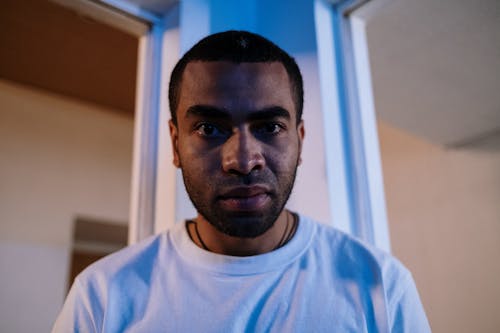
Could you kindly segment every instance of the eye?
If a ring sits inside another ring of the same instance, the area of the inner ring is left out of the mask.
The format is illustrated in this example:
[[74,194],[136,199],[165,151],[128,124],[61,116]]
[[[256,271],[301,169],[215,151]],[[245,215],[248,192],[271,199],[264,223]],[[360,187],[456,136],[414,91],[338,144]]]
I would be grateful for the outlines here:
[[200,135],[204,137],[210,138],[215,137],[219,137],[224,135],[223,131],[221,130],[216,126],[212,124],[208,123],[201,123],[203,124],[199,124],[196,128],[196,132]]
[[256,132],[262,135],[272,135],[272,136],[280,134],[285,128],[284,126],[278,123],[272,122],[267,123],[259,124],[255,129]]

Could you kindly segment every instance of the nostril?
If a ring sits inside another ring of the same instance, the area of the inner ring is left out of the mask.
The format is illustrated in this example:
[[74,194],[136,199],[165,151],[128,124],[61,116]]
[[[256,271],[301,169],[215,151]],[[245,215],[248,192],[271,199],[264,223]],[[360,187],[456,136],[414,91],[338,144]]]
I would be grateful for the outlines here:
[[253,172],[254,171],[258,171],[262,169],[263,168],[263,164],[259,162],[257,161],[259,160],[250,161],[246,160],[248,161],[244,161],[237,162],[239,161],[234,161],[231,166],[227,166],[224,168],[227,173],[238,175],[247,175]]
[[222,166],[224,171],[232,174],[245,175],[250,173],[254,170],[259,170],[264,167],[265,163],[262,153],[262,148],[258,141],[256,141],[251,132],[245,129],[236,129],[228,140],[227,140],[222,148]]

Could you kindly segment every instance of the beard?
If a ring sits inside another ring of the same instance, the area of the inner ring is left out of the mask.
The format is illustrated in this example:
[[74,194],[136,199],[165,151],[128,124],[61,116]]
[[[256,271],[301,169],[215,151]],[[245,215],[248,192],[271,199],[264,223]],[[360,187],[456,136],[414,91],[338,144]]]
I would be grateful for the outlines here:
[[[218,180],[214,177],[210,179],[199,180],[199,176],[193,175],[198,170],[185,169],[181,166],[184,183],[189,197],[197,211],[203,217],[220,232],[233,237],[246,238],[254,238],[263,234],[273,226],[283,209],[291,193],[295,180],[297,168],[299,161],[297,160],[291,171],[285,173],[281,173],[277,176],[268,169],[254,171],[247,175],[228,175],[222,180]],[[259,184],[265,184],[273,190],[268,194],[271,200],[269,205],[263,209],[251,212],[241,212],[229,211],[221,207],[217,194],[224,189],[239,186],[249,186]]]

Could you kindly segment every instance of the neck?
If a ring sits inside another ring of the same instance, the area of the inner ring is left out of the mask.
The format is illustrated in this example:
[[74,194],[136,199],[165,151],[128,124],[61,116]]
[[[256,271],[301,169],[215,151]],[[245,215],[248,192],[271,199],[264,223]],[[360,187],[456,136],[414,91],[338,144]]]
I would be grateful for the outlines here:
[[263,234],[254,238],[240,238],[227,235],[219,231],[200,215],[194,220],[195,224],[188,224],[188,230],[192,239],[199,247],[204,248],[212,252],[226,255],[239,256],[248,256],[262,254],[272,251],[277,248],[286,243],[288,237],[292,236],[295,228],[294,217],[289,211],[283,210],[272,227]]

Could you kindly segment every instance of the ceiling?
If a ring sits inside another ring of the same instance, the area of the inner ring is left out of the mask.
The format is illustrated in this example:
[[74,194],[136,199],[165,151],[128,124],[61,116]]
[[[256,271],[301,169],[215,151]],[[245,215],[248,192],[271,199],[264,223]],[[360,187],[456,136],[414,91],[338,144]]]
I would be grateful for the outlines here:
[[[163,16],[171,7],[181,0],[122,0],[122,2],[130,3],[159,16]],[[100,0],[106,2],[109,0]]]
[[372,73],[375,103],[378,116],[385,121],[436,144],[454,147],[469,147],[500,150],[500,2],[496,0],[471,1],[463,0],[373,0],[354,13],[365,20]]
[[[500,151],[500,2],[496,0],[469,1],[465,0],[371,0],[353,14],[365,18],[373,82],[375,104],[378,116],[389,123],[436,144],[452,147],[469,147]],[[127,0],[127,2],[160,15],[166,12],[178,0]]]
[[2,48],[0,55],[0,77],[6,79],[101,105],[130,116],[134,115],[138,42],[136,37],[46,0],[3,0],[0,15],[0,44]]
[[[484,0],[477,2],[462,0],[372,0],[353,13],[365,20],[372,73],[375,104],[378,116],[389,123],[436,144],[454,147],[469,147],[500,150],[500,42],[500,2],[496,0]],[[47,1],[27,0],[4,0],[0,14],[0,41],[2,48],[0,55],[0,77],[40,87],[114,108],[133,114],[134,106],[138,38]],[[168,11],[179,0],[128,0],[122,1],[160,16]],[[110,4],[114,0],[99,0]]]

